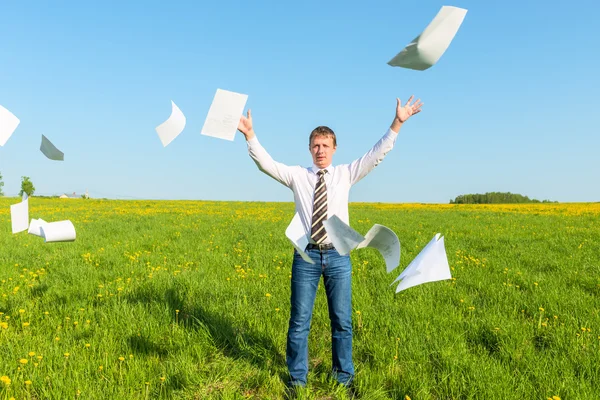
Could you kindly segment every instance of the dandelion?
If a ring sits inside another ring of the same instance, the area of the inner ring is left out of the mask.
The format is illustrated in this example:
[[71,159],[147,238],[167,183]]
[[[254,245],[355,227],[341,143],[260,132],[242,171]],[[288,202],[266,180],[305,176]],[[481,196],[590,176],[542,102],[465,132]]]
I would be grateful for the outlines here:
[[11,383],[11,379],[7,376],[2,376],[1,375],[0,380],[5,386],[9,386]]
[[28,327],[30,324],[30,322],[23,322],[22,325],[24,327]]
[[27,354],[31,357],[35,356],[36,353],[34,352],[30,352]]
[[545,308],[540,307],[539,306],[539,311],[542,312],[546,311],[543,309]]
[[275,311],[278,312],[281,310],[279,308],[275,308]]
[[23,383],[25,383],[25,385],[31,385],[32,383],[32,381],[31,380],[27,380]]
[[163,382],[164,382],[166,378],[164,377],[160,377],[160,381]]
[[24,309],[20,309],[19,312],[21,314],[25,313],[25,310]]
[[87,348],[89,348],[91,345],[88,343],[86,343],[85,346]]
[[265,295],[267,298],[271,297],[271,294],[270,293],[266,293]]
[[59,341],[61,339],[59,337],[55,337],[55,341]]
[[20,359],[19,362],[24,365],[27,364],[28,360],[26,359]]
[[6,322],[0,322],[0,328],[4,329],[8,329],[8,323]]
[[64,357],[67,358],[70,356],[70,353],[64,353]]
[[121,356],[117,359],[119,359],[119,361],[124,361],[125,359],[125,358]]
[[37,358],[39,360],[41,360],[43,357],[44,356],[38,355]]
[[103,366],[101,364],[98,369],[100,370],[98,371],[102,371],[103,370]]

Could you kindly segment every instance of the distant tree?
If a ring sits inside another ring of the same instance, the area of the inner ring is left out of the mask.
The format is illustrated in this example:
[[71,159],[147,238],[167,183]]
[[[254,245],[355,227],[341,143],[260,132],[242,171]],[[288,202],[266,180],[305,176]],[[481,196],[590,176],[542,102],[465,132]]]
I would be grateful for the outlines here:
[[23,193],[27,193],[28,196],[32,196],[35,192],[35,188],[29,177],[25,176],[22,176],[21,187],[21,189],[19,193],[19,197],[23,195]]
[[3,178],[1,172],[0,174],[0,196],[4,196],[4,194],[2,188],[4,185],[4,183],[2,179]]
[[[454,200],[450,199],[450,204],[501,204],[524,203],[540,203],[540,201],[536,199],[530,199],[529,197],[518,194],[514,194],[509,192],[504,193],[502,192],[490,192],[483,194],[466,194],[457,196]],[[552,203],[548,200],[543,200],[544,203]]]

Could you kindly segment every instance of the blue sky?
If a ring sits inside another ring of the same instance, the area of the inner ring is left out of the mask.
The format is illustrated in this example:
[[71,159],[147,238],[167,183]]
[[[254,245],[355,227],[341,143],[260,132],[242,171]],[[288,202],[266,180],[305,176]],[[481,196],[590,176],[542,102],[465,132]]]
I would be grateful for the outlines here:
[[[600,201],[600,185],[598,109],[600,46],[599,3],[593,0],[565,2],[397,1],[364,2],[340,1],[267,2],[231,1],[207,2],[195,1],[93,2],[0,1],[0,103],[20,118],[20,126],[0,151],[0,165],[6,196],[18,193],[21,175],[30,176],[38,194],[48,195],[89,190],[92,197],[162,199],[292,201],[291,191],[260,172],[248,156],[244,137],[238,132],[233,143],[199,134],[217,87],[247,94],[258,138],[276,160],[292,165],[311,165],[307,136],[316,125],[328,125],[337,132],[338,147],[333,163],[348,163],[365,153],[385,132],[393,119],[396,97],[406,100],[412,93],[424,100],[424,110],[404,125],[394,149],[372,173],[352,189],[350,201],[446,203],[459,194],[504,191],[564,202]],[[386,63],[423,30],[444,4],[467,8],[468,14],[450,47],[437,64],[425,72],[391,67]],[[187,116],[186,130],[164,149],[154,129],[170,115],[172,99]],[[42,133],[65,153],[65,162],[48,161],[39,150]]]

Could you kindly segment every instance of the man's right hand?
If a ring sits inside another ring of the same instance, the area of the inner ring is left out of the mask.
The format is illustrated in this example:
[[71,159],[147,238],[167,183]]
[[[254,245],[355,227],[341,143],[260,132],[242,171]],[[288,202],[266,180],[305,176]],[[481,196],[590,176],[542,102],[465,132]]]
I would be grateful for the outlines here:
[[246,118],[243,114],[241,117],[238,125],[238,129],[245,137],[247,141],[255,137],[255,134],[252,125],[252,117],[250,108],[247,112],[247,116]]

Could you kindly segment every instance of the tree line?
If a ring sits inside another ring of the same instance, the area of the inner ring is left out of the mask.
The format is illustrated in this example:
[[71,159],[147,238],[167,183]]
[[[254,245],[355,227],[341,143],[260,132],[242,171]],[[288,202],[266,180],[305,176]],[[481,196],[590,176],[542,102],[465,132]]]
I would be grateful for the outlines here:
[[450,204],[502,204],[525,203],[557,203],[556,201],[531,199],[528,197],[520,194],[516,194],[508,192],[489,192],[484,194],[468,194],[460,195],[455,198],[450,200]]

